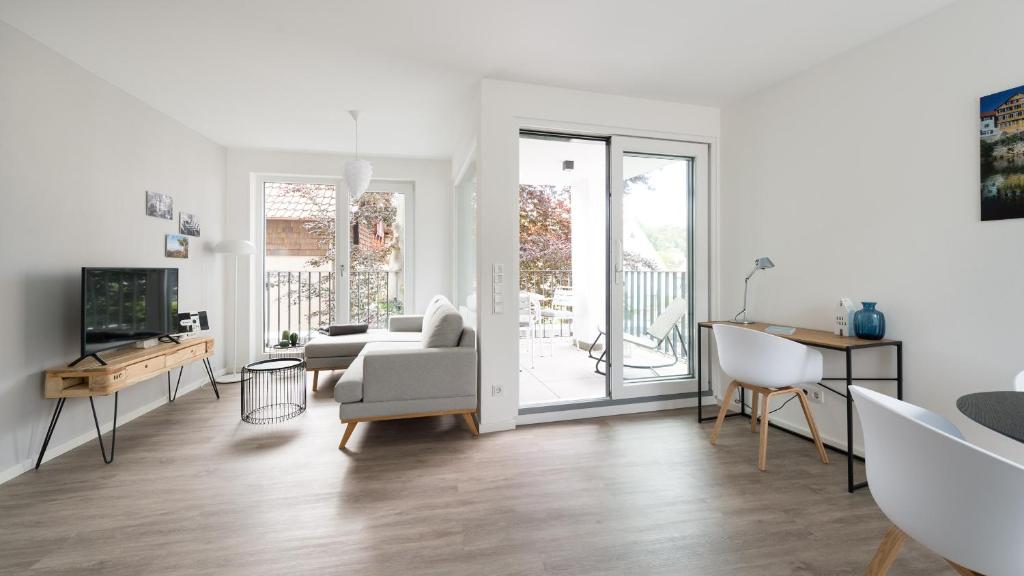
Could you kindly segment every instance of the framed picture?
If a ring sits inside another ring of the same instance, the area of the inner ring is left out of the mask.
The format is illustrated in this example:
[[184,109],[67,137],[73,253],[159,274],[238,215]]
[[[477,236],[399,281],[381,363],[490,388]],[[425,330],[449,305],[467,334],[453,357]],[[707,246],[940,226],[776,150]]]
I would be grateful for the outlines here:
[[169,258],[188,258],[189,248],[189,237],[181,234],[167,234],[165,238],[165,256]]
[[1024,85],[982,97],[980,103],[980,196],[982,221],[1024,218]]
[[200,237],[200,223],[197,215],[181,212],[179,214],[179,233],[184,235],[196,237]]
[[146,191],[146,215],[169,220],[173,220],[173,198],[169,195],[148,191]]

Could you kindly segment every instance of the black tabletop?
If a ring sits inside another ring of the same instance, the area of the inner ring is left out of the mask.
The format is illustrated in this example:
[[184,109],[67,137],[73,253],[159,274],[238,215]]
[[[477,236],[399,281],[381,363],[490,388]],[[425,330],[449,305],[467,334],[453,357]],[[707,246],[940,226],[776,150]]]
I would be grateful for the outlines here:
[[1024,443],[1024,392],[1006,391],[995,391],[969,394],[961,397],[957,400],[957,407],[965,415],[972,420],[986,427],[1020,442]]

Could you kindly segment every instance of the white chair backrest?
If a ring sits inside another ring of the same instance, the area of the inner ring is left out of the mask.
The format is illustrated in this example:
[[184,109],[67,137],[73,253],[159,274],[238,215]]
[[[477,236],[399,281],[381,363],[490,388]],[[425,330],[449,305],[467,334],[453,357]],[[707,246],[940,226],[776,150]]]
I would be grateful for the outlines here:
[[659,342],[665,338],[671,331],[674,325],[685,317],[688,310],[687,300],[681,296],[670,303],[647,329],[646,333]]
[[972,570],[991,576],[1020,574],[1024,565],[1024,547],[1020,544],[1024,531],[1024,468],[966,442],[953,424],[938,414],[858,386],[850,388],[862,424],[865,444],[866,470],[871,492],[878,505],[891,521],[919,543],[944,557]]
[[759,331],[728,324],[715,324],[713,327],[721,368],[732,379],[752,385],[774,388],[821,382],[823,362],[821,353],[802,344]]
[[572,287],[561,286],[555,288],[552,299],[552,306],[563,308],[572,308],[574,304]]
[[1014,385],[1014,389],[1020,392],[1024,392],[1024,370],[1016,375]]

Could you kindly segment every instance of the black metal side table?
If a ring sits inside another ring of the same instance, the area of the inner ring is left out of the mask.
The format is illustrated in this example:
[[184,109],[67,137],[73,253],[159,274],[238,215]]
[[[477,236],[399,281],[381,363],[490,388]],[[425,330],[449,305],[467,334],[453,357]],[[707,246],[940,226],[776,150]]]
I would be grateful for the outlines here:
[[241,383],[241,419],[247,423],[258,424],[267,424],[285,421],[304,413],[307,405],[305,374],[305,361],[300,358],[274,358],[253,363],[243,367]]

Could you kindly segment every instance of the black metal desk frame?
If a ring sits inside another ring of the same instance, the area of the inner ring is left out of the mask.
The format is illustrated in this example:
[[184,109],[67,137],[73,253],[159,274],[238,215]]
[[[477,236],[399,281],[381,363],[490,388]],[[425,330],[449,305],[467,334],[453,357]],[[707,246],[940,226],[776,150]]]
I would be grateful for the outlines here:
[[[866,481],[854,482],[854,459],[864,460],[853,453],[853,400],[848,387],[859,381],[885,381],[896,382],[897,399],[903,400],[903,366],[902,341],[894,340],[886,340],[875,343],[853,344],[846,346],[831,346],[803,341],[797,341],[811,347],[843,352],[845,357],[845,377],[825,377],[822,381],[844,381],[847,389],[845,394],[823,384],[822,387],[845,399],[846,405],[846,443],[848,450],[827,443],[823,443],[827,448],[846,455],[847,459],[847,490],[851,493],[868,485]],[[857,350],[878,348],[894,346],[896,355],[896,376],[887,378],[857,378],[853,376],[853,352]],[[697,360],[698,404],[697,417],[699,423],[715,420],[717,416],[704,417],[702,413],[704,393],[713,394],[712,381],[712,370],[708,373],[707,390],[703,390],[703,333],[705,329],[712,329],[712,324],[700,323],[697,329]],[[749,416],[746,409],[744,388],[740,388],[740,412],[728,412],[726,417],[741,416]],[[814,440],[810,437],[769,422],[770,426],[812,442]]]

